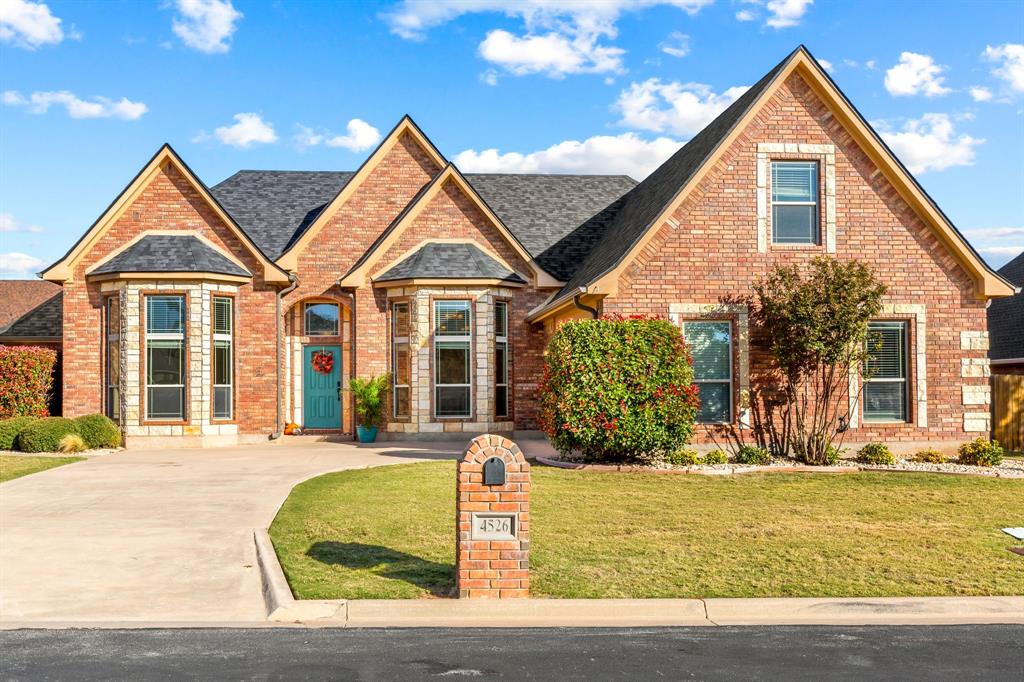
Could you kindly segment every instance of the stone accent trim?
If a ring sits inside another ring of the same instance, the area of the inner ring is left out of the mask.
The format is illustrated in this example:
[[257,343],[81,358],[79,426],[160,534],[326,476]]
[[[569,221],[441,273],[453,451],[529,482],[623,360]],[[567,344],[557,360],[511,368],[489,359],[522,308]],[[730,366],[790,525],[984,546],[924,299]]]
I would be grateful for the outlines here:
[[695,317],[706,317],[710,319],[729,317],[735,317],[735,333],[734,344],[736,356],[735,379],[738,386],[738,395],[736,415],[740,428],[750,428],[751,423],[750,406],[751,402],[750,389],[749,307],[745,304],[703,303],[671,303],[669,307],[669,320],[682,330],[682,323]]
[[991,374],[990,360],[987,358],[961,358],[961,378],[989,378]]
[[767,253],[769,244],[769,208],[770,204],[769,185],[769,165],[773,155],[780,155],[788,159],[813,156],[821,163],[824,170],[824,192],[822,197],[824,204],[824,244],[826,253],[836,253],[836,173],[835,146],[830,144],[782,143],[758,143],[757,148],[756,184],[757,188],[757,234],[758,252]]
[[991,429],[991,417],[989,412],[965,412],[963,416],[963,431],[973,433],[989,433]]
[[991,405],[991,385],[962,385],[962,402],[964,406],[981,405]]
[[989,335],[988,331],[960,331],[960,346],[961,350],[974,350],[989,351]]
[[[920,428],[928,428],[927,379],[927,325],[925,304],[895,303],[897,304],[883,304],[879,313],[883,316],[912,316],[914,327],[914,348],[910,349],[914,361],[916,424]],[[857,428],[859,424],[859,391],[860,373],[854,368],[850,369],[849,398],[850,428]]]

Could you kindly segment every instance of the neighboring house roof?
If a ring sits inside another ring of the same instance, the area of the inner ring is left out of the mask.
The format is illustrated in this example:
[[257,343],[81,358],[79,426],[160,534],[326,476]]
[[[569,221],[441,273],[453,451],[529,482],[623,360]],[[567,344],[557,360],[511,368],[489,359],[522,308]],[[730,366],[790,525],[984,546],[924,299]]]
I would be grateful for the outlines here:
[[189,235],[146,235],[127,248],[89,272],[90,275],[139,272],[197,272],[214,273],[245,277],[251,277],[251,273],[206,244],[197,237]]
[[277,259],[316,219],[354,174],[350,172],[276,171],[242,170],[211,188],[211,193],[245,231],[271,259]]
[[24,313],[13,321],[0,331],[0,343],[5,339],[24,339],[59,340],[62,335],[62,291],[58,291],[45,301]]
[[[1024,359],[1024,291],[1010,297],[992,300],[987,312],[990,341],[990,360],[999,360]],[[1000,275],[1018,287],[1024,287],[1024,251],[997,271]]]
[[384,282],[417,279],[488,279],[520,284],[527,283],[523,278],[473,244],[467,243],[443,243],[431,242],[424,245],[392,267],[374,278],[374,282]]
[[7,325],[52,297],[61,290],[60,285],[43,280],[0,280],[0,330],[4,329]]
[[[588,221],[637,185],[636,181],[624,175],[472,174],[463,175],[487,204],[544,269],[563,281],[571,275],[601,233],[595,233]],[[275,259],[297,240],[353,176],[352,172],[246,171],[237,173],[211,188],[212,194],[265,253]]]

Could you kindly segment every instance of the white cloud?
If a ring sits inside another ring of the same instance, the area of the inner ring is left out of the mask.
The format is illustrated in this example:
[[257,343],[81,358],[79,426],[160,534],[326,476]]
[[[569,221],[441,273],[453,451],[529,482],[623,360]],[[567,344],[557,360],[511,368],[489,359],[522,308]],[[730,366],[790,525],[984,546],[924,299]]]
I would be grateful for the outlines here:
[[504,29],[489,30],[478,50],[481,57],[517,75],[542,73],[552,77],[561,77],[568,74],[622,72],[623,49],[601,41],[617,37],[616,21],[623,12],[632,12],[659,5],[674,6],[692,15],[714,0],[435,0],[429,3],[418,0],[404,0],[391,11],[381,15],[393,33],[407,39],[422,40],[430,28],[452,21],[465,14],[480,13],[498,13],[523,20],[525,32],[520,35]]
[[299,147],[311,147],[323,144],[329,147],[344,148],[354,152],[362,151],[371,148],[380,141],[381,135],[378,129],[358,118],[353,118],[346,125],[347,135],[333,135],[328,132],[320,132],[308,127],[300,125],[294,140]]
[[994,239],[1017,238],[1024,239],[1024,227],[995,227],[991,228],[979,228],[964,230],[964,234],[971,240],[975,240],[982,241],[990,239]]
[[772,15],[765,21],[766,25],[776,29],[790,27],[798,25],[809,7],[814,0],[769,0],[764,6]]
[[0,275],[24,275],[36,272],[47,264],[40,259],[30,255],[18,252],[8,252],[6,253],[0,253]]
[[973,99],[978,102],[985,102],[991,100],[993,95],[990,89],[982,86],[974,86],[969,88],[969,92]]
[[230,0],[175,0],[175,6],[179,14],[172,20],[172,30],[188,47],[210,54],[228,52],[232,36],[237,29],[236,23],[244,16],[234,8]]
[[95,96],[88,100],[81,99],[69,91],[34,92],[26,98],[20,91],[9,90],[3,92],[2,99],[6,106],[26,106],[29,112],[36,114],[46,113],[51,106],[63,106],[70,117],[78,119],[93,118],[113,118],[125,120],[137,120],[149,110],[143,102],[134,102],[123,97],[116,101],[105,97]]
[[753,21],[757,19],[757,14],[753,11],[744,9],[736,12],[735,17],[738,21],[745,22]]
[[498,83],[498,73],[493,69],[489,69],[484,72],[480,74],[479,78],[481,82],[487,85],[492,86],[496,86]]
[[589,173],[626,174],[641,180],[680,148],[681,142],[664,137],[648,141],[633,133],[625,133],[617,136],[594,136],[582,141],[568,140],[531,153],[506,152],[502,153],[497,149],[476,150],[468,149],[459,153],[455,158],[456,165],[465,172],[546,173]]
[[869,70],[875,70],[876,66],[877,65],[876,60],[872,59],[865,62],[865,67]]
[[987,46],[983,55],[987,60],[999,63],[999,66],[992,71],[993,75],[1007,82],[1013,91],[1024,92],[1024,44],[1016,44],[1008,43],[995,47]]
[[930,97],[945,95],[953,91],[943,85],[944,79],[942,75],[945,67],[936,64],[931,56],[909,52],[901,52],[899,63],[886,71],[884,83],[888,92],[895,96],[906,96],[920,94]]
[[659,44],[661,51],[671,56],[681,58],[687,56],[691,50],[689,42],[689,36],[678,31],[671,32],[666,40]]
[[876,124],[882,137],[913,174],[922,173],[932,170],[942,170],[949,167],[974,165],[975,147],[983,143],[985,139],[975,138],[965,134],[956,135],[953,123],[948,114],[939,113],[926,113],[919,119],[908,120],[900,131],[889,130],[884,122]]
[[843,58],[842,62],[846,66],[850,68],[859,68],[859,63],[852,59],[847,58]]
[[52,14],[48,6],[43,3],[30,2],[26,0],[0,0],[0,41],[22,48],[32,50],[47,44],[58,44],[64,39],[65,35],[61,27],[62,20]]
[[708,85],[693,83],[664,82],[655,78],[639,83],[633,83],[619,94],[615,107],[622,115],[620,124],[630,128],[662,132],[669,132],[687,137],[693,136],[747,90],[747,86],[732,87],[719,94],[714,93]]
[[239,113],[234,115],[235,124],[216,128],[212,136],[204,131],[193,138],[193,143],[202,143],[215,139],[221,143],[242,149],[248,148],[255,144],[267,144],[276,142],[278,138],[271,123],[264,121],[257,113]]
[[817,60],[820,65],[826,70],[830,72],[833,71],[833,63],[825,59],[818,58]]
[[37,225],[31,225],[25,226],[15,219],[14,215],[10,213],[0,213],[0,233],[5,233],[23,232],[36,234],[44,232],[43,228]]

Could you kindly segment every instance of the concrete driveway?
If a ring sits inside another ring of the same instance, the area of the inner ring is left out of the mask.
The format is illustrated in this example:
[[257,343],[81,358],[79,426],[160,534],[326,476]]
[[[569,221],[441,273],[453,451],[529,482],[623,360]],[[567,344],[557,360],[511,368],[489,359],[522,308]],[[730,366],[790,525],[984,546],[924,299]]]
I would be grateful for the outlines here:
[[370,447],[346,443],[284,441],[279,443],[214,449],[129,450],[95,458],[0,484],[0,623],[112,621],[157,622],[253,622],[265,617],[252,535],[253,529],[267,527],[294,485],[313,476],[333,471],[456,456],[464,443],[384,443]]

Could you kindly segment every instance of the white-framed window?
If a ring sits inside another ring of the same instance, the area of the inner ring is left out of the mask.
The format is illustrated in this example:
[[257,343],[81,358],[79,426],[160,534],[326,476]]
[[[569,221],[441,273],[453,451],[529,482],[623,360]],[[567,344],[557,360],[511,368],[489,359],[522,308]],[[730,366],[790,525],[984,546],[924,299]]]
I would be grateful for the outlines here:
[[153,420],[183,420],[185,416],[185,338],[186,312],[185,297],[181,295],[146,295],[146,418]]
[[106,415],[115,422],[120,421],[120,381],[121,373],[120,350],[120,300],[119,293],[106,297],[104,306],[106,339],[105,347]]
[[434,302],[434,346],[435,350],[434,367],[435,399],[434,409],[436,417],[471,417],[471,344],[472,314],[470,300],[439,300]]
[[409,304],[405,302],[393,302],[392,307],[392,368],[393,412],[395,417],[409,417],[411,413],[411,360],[409,338],[410,319],[409,314]]
[[304,331],[306,336],[339,336],[339,307],[337,303],[316,302],[306,304],[304,308]]
[[701,404],[697,416],[698,423],[727,423],[732,421],[732,397],[733,393],[732,380],[732,325],[730,321],[686,321],[683,325],[684,338],[689,347],[693,360],[694,382],[698,387]]
[[904,422],[908,420],[907,361],[907,323],[903,321],[879,321],[870,323],[867,344],[867,378],[863,388],[864,420],[868,422]]
[[213,297],[214,322],[213,393],[213,419],[233,419],[233,301],[232,297],[217,296]]
[[772,242],[778,244],[817,244],[819,240],[819,217],[818,164],[812,161],[772,161],[771,169]]
[[495,417],[507,417],[509,413],[508,398],[508,302],[498,300],[495,304],[495,353],[494,358],[495,394]]

